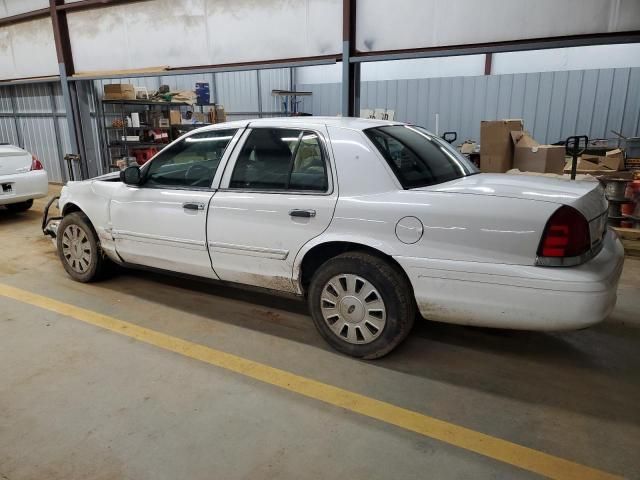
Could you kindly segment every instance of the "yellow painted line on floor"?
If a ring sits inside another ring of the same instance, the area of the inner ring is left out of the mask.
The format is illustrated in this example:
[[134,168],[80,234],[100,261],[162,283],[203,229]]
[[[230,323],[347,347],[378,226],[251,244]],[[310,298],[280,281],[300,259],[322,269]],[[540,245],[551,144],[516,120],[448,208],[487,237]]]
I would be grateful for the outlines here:
[[600,479],[620,479],[621,477],[466,428],[356,393],[208,347],[175,337],[92,311],[0,283],[0,295],[93,325],[190,358],[195,359],[292,392],[420,434],[425,436],[550,478],[583,480]]

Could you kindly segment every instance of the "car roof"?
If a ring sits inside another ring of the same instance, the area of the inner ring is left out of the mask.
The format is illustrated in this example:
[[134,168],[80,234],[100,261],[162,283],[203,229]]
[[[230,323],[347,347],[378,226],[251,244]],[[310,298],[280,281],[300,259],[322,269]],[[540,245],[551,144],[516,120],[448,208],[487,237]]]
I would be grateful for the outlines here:
[[10,144],[6,143],[0,143],[0,153],[17,154],[28,153],[27,151],[17,146]]
[[368,128],[393,125],[404,125],[404,123],[384,120],[359,118],[353,117],[303,116],[298,116],[294,117],[280,117],[264,119],[248,119],[222,123],[206,126],[196,130],[203,131],[224,128],[240,128],[250,126],[260,127],[261,126],[283,126],[300,127],[304,125],[316,125],[320,124],[329,126],[359,130],[363,130]]

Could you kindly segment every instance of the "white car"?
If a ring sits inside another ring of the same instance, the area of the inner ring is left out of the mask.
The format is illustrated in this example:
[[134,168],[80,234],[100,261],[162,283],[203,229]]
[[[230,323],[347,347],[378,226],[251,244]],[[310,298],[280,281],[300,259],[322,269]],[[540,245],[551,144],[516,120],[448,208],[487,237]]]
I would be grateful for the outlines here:
[[314,322],[322,336],[339,351],[361,358],[376,358],[389,352],[407,336],[418,311],[424,318],[452,323],[516,329],[547,330],[576,329],[600,322],[611,312],[616,300],[616,289],[623,263],[623,247],[614,232],[607,229],[607,202],[600,184],[518,175],[482,174],[445,141],[421,128],[403,123],[349,118],[300,117],[225,123],[201,128],[176,140],[143,166],[81,182],[70,182],[62,191],[58,204],[63,216],[57,227],[57,247],[63,266],[74,279],[85,282],[98,278],[110,263],[153,268],[306,296]]
[[45,197],[48,192],[48,178],[42,164],[35,156],[20,148],[12,145],[0,144],[0,204],[12,211],[19,212],[28,210],[33,204],[33,199]]

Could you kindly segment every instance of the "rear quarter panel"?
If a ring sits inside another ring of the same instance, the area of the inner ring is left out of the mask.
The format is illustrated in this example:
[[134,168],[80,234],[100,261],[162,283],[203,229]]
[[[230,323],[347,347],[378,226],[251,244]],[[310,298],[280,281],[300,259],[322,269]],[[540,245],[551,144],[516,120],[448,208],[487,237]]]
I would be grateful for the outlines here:
[[[416,257],[459,261],[530,265],[534,264],[539,241],[548,218],[558,207],[557,203],[541,201],[462,193],[421,190],[403,190],[385,161],[371,145],[361,131],[338,128],[329,128],[336,163],[339,197],[332,223],[323,235],[315,240],[314,244],[333,240],[352,241],[365,244],[392,256]],[[396,226],[402,218],[408,216],[418,217],[423,226],[423,235],[415,244],[401,243],[396,234]],[[307,250],[314,245],[306,245]]]
[[[368,239],[371,246],[393,256],[417,257],[459,261],[530,265],[534,264],[539,241],[548,217],[557,209],[557,205],[550,203],[495,197],[430,192],[397,191],[374,195],[341,196],[338,201],[334,218],[326,234],[338,237],[342,235],[351,238]],[[413,244],[402,243],[395,234],[398,221],[407,216],[416,217],[422,223],[423,231],[421,238]]]

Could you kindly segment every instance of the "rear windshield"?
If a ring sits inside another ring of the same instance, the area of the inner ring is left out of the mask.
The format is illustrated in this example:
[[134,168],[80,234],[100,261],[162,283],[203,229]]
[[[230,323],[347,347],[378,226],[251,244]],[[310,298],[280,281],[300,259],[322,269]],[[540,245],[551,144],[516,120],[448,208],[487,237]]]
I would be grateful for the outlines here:
[[371,128],[363,131],[377,148],[391,167],[404,189],[428,186],[442,183],[477,173],[477,168],[445,141],[431,134],[420,127],[401,125]]

